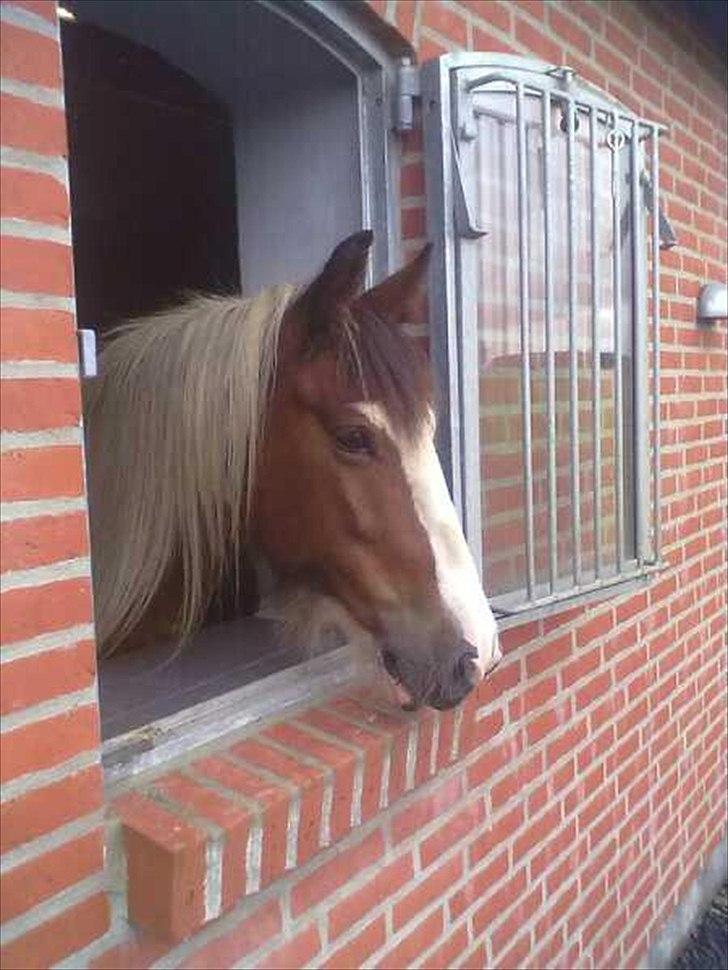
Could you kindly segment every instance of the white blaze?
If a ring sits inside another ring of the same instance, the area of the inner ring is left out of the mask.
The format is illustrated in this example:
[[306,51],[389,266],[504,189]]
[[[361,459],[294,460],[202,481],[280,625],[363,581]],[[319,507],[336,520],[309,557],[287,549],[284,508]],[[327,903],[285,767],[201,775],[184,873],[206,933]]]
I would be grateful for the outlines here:
[[501,658],[496,622],[482,587],[479,576],[448,489],[434,443],[434,417],[426,426],[419,440],[414,443],[400,440],[394,433],[382,409],[376,405],[367,404],[358,406],[368,418],[386,432],[398,449],[418,517],[428,537],[433,555],[439,592],[443,603],[460,628],[462,637],[477,650],[481,678]]

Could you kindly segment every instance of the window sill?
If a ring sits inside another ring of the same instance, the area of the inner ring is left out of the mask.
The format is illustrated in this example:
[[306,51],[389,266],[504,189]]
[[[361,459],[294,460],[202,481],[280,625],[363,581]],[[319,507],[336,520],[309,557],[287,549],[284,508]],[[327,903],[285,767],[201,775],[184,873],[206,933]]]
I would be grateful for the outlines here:
[[499,629],[504,630],[527,622],[541,619],[577,607],[590,605],[617,596],[627,595],[645,587],[651,583],[655,575],[665,569],[665,563],[659,562],[609,579],[601,584],[566,593],[554,599],[520,606],[511,606],[508,595],[499,597],[491,598],[491,604],[496,615]]
[[410,715],[382,706],[362,692],[336,697],[242,737],[229,735],[215,747],[189,755],[177,768],[151,778],[136,779],[133,788],[111,800],[110,870],[127,876],[115,889],[126,894],[129,920],[145,932],[169,942],[180,942],[254,892],[259,892],[372,818],[492,737],[497,729],[490,718],[478,719],[477,710],[482,701],[477,690],[459,710],[445,712],[426,710]]

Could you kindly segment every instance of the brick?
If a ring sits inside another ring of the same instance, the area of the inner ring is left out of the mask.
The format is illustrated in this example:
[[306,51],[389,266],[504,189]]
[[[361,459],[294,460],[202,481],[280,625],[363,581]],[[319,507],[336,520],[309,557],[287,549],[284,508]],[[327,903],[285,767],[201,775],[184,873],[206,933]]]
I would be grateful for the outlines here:
[[[279,899],[272,899],[249,913],[231,929],[216,937],[195,951],[181,966],[186,970],[207,970],[212,967],[227,967],[240,963],[250,953],[279,936],[282,928],[282,922]],[[128,967],[132,963],[126,963],[121,966]]]
[[407,852],[377,872],[356,890],[332,907],[329,913],[328,923],[330,939],[335,939],[354,925],[378,905],[382,903],[414,878],[414,867],[411,852]]
[[427,868],[443,854],[456,844],[461,842],[472,832],[481,827],[485,819],[485,808],[482,798],[472,799],[460,809],[431,835],[423,841],[419,848],[423,866]]
[[130,921],[152,934],[177,943],[205,924],[206,839],[205,833],[156,803],[136,793],[123,796],[114,803],[114,809],[121,822],[126,859],[128,908]]
[[341,887],[350,879],[383,858],[384,852],[384,838],[381,830],[376,829],[353,846],[336,853],[333,857],[296,883],[291,890],[291,911],[295,917],[311,908]]
[[488,896],[474,912],[472,918],[473,929],[476,936],[481,934],[490,924],[493,918],[493,914],[501,912],[510,907],[514,901],[520,899],[525,891],[527,882],[525,869],[520,869],[515,875]]
[[222,862],[222,907],[225,911],[244,895],[246,882],[246,852],[251,823],[251,817],[249,813],[217,793],[178,773],[172,773],[156,780],[153,786],[154,790],[211,821],[222,830],[223,857]]
[[560,720],[559,715],[555,709],[545,711],[531,720],[526,729],[528,742],[530,745],[534,745],[560,726]]
[[457,958],[468,948],[468,935],[465,926],[459,925],[445,940],[421,965],[424,970],[443,970],[454,965]]
[[0,634],[0,643],[5,644],[76,625],[90,622],[92,618],[90,579],[70,579],[35,587],[24,587],[7,590],[0,595],[2,619],[2,630]]
[[610,608],[592,618],[579,628],[576,635],[577,645],[579,648],[583,647],[594,640],[605,636],[609,633],[613,625],[612,610]]
[[412,197],[424,197],[425,193],[425,180],[423,164],[420,162],[414,162],[402,166],[400,174],[400,193],[403,198]]
[[[363,766],[363,776],[361,800],[361,813],[363,821],[367,821],[378,813],[384,763],[384,754],[387,746],[386,740],[376,733],[346,720],[328,711],[314,709],[299,716],[298,720],[330,735],[333,742],[340,740],[356,746],[360,749]],[[423,718],[420,724],[420,736],[427,719]]]
[[399,843],[421,829],[430,822],[442,815],[459,801],[463,793],[463,781],[462,776],[456,775],[409,803],[407,807],[395,815],[391,823],[391,832],[394,845]]
[[419,923],[416,928],[387,953],[384,959],[376,965],[380,968],[388,968],[409,967],[421,953],[432,945],[441,937],[443,929],[443,910],[440,908]]
[[538,777],[542,769],[543,759],[541,754],[537,753],[516,768],[491,788],[491,799],[495,810],[521,791]]
[[573,819],[569,824],[552,838],[544,844],[543,848],[532,857],[529,866],[531,881],[538,879],[557,857],[568,849],[576,841],[576,824]]
[[525,817],[523,805],[519,804],[507,812],[495,821],[490,821],[488,827],[480,831],[469,847],[468,857],[471,868],[475,868],[485,857],[510,841],[512,836],[522,827]]
[[5,783],[27,774],[55,767],[83,752],[96,749],[99,744],[98,708],[95,704],[71,709],[63,713],[4,732],[0,739],[2,754],[0,761],[0,779]]
[[3,360],[23,361],[28,360],[75,363],[77,359],[77,349],[73,315],[67,312],[50,310],[22,309],[3,307],[0,311],[0,330],[2,337],[0,344],[0,355]]
[[320,949],[321,945],[318,928],[313,924],[297,934],[290,940],[272,951],[258,966],[262,970],[294,970],[303,966],[309,966]]
[[60,55],[58,45],[54,40],[4,21],[0,39],[0,55],[2,62],[2,73],[4,78],[31,84],[59,89],[61,84],[60,67]]
[[13,5],[26,9],[33,13],[54,24],[56,23],[56,6],[53,0],[13,0]]
[[526,669],[529,677],[535,677],[555,666],[561,666],[571,653],[571,633],[560,636],[535,650],[526,657]]
[[350,830],[351,824],[351,810],[356,760],[356,754],[332,742],[323,741],[290,723],[280,723],[262,733],[263,738],[267,736],[291,749],[316,758],[333,771],[334,787],[333,807],[331,814],[331,837],[335,840]]
[[455,42],[459,46],[464,48],[467,44],[467,32],[465,20],[458,11],[437,0],[432,0],[422,6],[422,25],[431,28],[441,35]]
[[419,876],[414,888],[395,904],[392,911],[393,915],[393,924],[395,932],[399,930],[418,915],[424,908],[447,894],[448,889],[460,879],[463,873],[462,857],[457,855],[429,874]]
[[79,446],[60,446],[9,451],[0,455],[0,496],[3,501],[30,500],[81,496],[84,486],[81,450]]
[[64,515],[36,517],[32,519],[11,520],[0,525],[0,571],[22,570],[81,557],[88,555],[88,539],[85,513],[78,512]]
[[158,959],[169,951],[171,945],[143,934],[135,935],[110,948],[89,961],[89,967],[93,970],[128,970],[133,967],[137,970],[148,970]]
[[571,662],[562,668],[561,675],[562,688],[566,689],[582,678],[596,671],[600,664],[600,656],[601,652],[600,647],[595,647],[590,650],[579,655]]
[[65,155],[67,150],[65,118],[63,112],[58,108],[37,104],[11,94],[1,94],[0,99],[0,141],[4,146],[23,149],[45,155],[60,156]]
[[229,790],[241,793],[247,798],[255,800],[259,806],[262,829],[261,887],[265,887],[283,874],[286,864],[287,832],[291,797],[283,782],[276,784],[229,760],[218,756],[212,756],[192,763],[191,767],[196,775],[212,779]]
[[1,918],[3,922],[13,919],[75,884],[103,870],[103,833],[99,828],[89,833],[64,844],[24,863],[6,871],[0,877],[0,902]]
[[559,11],[554,5],[548,7],[548,15],[549,25],[554,33],[567,45],[580,51],[587,56],[591,54],[591,44],[589,34],[580,27],[575,24],[573,20]]
[[449,902],[451,920],[457,919],[476,902],[481,899],[486,891],[497,884],[507,874],[509,866],[507,849],[503,849],[487,866],[473,873],[463,886],[454,893]]
[[424,208],[417,207],[403,209],[401,215],[402,238],[405,240],[418,239],[423,239],[426,234],[426,217]]
[[[3,218],[20,218],[64,227],[68,225],[69,215],[69,203],[65,187],[55,178],[47,174],[3,166],[0,172],[0,210]],[[5,23],[2,36],[6,36],[4,31],[12,26]]]
[[80,389],[78,381],[67,378],[50,378],[48,379],[5,379],[0,384],[0,427],[5,431],[35,431],[50,428],[79,426],[81,412]]
[[[491,943],[494,954],[499,954],[512,940],[520,928],[529,923],[530,919],[542,903],[542,886],[538,885],[533,891],[519,901],[512,911],[504,921],[491,935]],[[522,966],[521,960],[513,963],[512,948],[501,965],[505,967]],[[526,943],[526,949],[523,956],[530,950],[530,944],[527,938]]]
[[0,242],[0,254],[2,261],[0,268],[0,281],[3,288],[13,291],[50,294],[69,297],[73,293],[71,248],[66,244],[37,239],[30,239],[7,236],[3,236]]
[[0,851],[4,853],[28,841],[51,832],[63,825],[98,810],[102,803],[101,773],[99,767],[95,765],[86,769],[68,776],[59,781],[3,802],[0,806]]
[[545,36],[541,30],[534,27],[527,21],[516,15],[515,24],[515,36],[518,42],[525,46],[530,53],[550,63],[558,65],[562,62],[562,51],[559,45]]
[[322,966],[327,970],[339,970],[343,967],[362,967],[369,957],[384,945],[386,938],[386,930],[385,919],[383,915],[369,923],[347,943],[335,950]]
[[489,780],[491,776],[522,754],[523,746],[521,735],[516,735],[496,745],[491,746],[478,759],[471,763],[467,770],[467,783],[468,789],[472,789]]
[[90,687],[94,683],[96,672],[96,654],[94,641],[87,640],[71,644],[70,646],[15,660],[4,664],[0,678],[0,715],[5,715],[62,695]]
[[519,861],[521,857],[535,848],[547,838],[561,822],[561,806],[557,803],[540,816],[535,822],[531,823],[519,837],[513,843],[513,856],[514,862]]
[[600,697],[604,695],[611,687],[611,670],[606,670],[591,679],[576,692],[576,709],[581,710],[591,704]]
[[512,6],[520,10],[537,19],[544,21],[545,17],[546,5],[545,0],[512,0]]
[[256,739],[248,739],[231,748],[231,754],[238,756],[255,766],[261,767],[298,786],[299,790],[299,834],[297,852],[297,864],[301,865],[319,850],[321,817],[325,775],[323,770],[306,765],[270,746],[262,743]]
[[105,893],[98,893],[78,903],[8,944],[0,948],[0,959],[4,967],[42,968],[54,964],[102,936],[107,930],[109,923],[108,901]]
[[510,14],[508,8],[498,0],[469,0],[468,5],[468,11],[480,20],[485,22],[505,33],[510,32]]

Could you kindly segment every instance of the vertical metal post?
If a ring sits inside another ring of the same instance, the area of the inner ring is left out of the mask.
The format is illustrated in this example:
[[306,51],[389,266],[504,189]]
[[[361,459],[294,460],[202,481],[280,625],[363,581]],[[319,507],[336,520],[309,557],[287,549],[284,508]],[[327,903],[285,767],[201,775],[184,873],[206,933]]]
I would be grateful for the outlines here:
[[574,584],[579,587],[581,581],[581,543],[580,488],[578,365],[578,349],[576,307],[576,230],[575,203],[575,144],[574,131],[576,114],[574,101],[570,98],[567,103],[567,213],[568,261],[568,315],[569,337],[569,381],[572,513],[572,552]]
[[601,577],[601,551],[602,487],[601,410],[601,354],[599,324],[599,265],[597,211],[597,153],[598,121],[596,107],[591,107],[590,112],[590,139],[591,255],[591,279],[592,357],[593,423],[592,431],[593,439],[593,508],[594,560],[595,578]]
[[661,510],[660,506],[661,476],[661,440],[660,386],[661,374],[660,349],[660,261],[659,148],[659,130],[657,126],[652,126],[652,145],[651,172],[653,195],[652,224],[652,271],[653,275],[652,288],[653,310],[653,436],[653,498],[654,560],[659,563],[661,555]]
[[647,532],[648,477],[647,475],[649,411],[647,397],[647,333],[645,279],[646,246],[643,230],[644,225],[640,186],[640,127],[636,118],[632,123],[631,156],[631,201],[633,288],[633,376],[634,454],[635,550],[637,562],[641,566],[646,558]]
[[548,464],[547,470],[548,494],[548,524],[549,578],[550,592],[554,593],[558,574],[557,520],[556,463],[556,409],[553,304],[553,275],[551,221],[552,216],[551,201],[551,109],[551,99],[548,91],[544,91],[542,99],[543,155],[544,231],[545,312],[545,339],[547,378],[547,440]]
[[624,510],[623,467],[624,463],[623,442],[622,331],[621,309],[622,287],[621,260],[621,176],[619,152],[624,140],[623,136],[619,128],[619,114],[615,111],[613,115],[614,135],[612,142],[613,264],[614,347],[614,390],[615,404],[614,427],[615,462],[615,549],[617,570],[621,573],[623,566]]
[[523,453],[523,462],[525,497],[526,581],[528,601],[533,600],[535,583],[534,554],[534,528],[531,415],[530,307],[529,302],[529,260],[528,227],[526,221],[527,206],[526,135],[524,105],[524,84],[519,81],[516,86],[517,151],[518,177],[519,259],[520,303],[520,323],[522,370]]

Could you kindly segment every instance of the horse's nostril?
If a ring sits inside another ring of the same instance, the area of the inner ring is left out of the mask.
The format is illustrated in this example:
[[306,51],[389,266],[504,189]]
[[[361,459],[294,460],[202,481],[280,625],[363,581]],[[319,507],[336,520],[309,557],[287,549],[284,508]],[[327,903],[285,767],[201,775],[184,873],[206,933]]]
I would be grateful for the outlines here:
[[395,680],[399,680],[400,676],[396,658],[392,651],[384,649],[381,654],[383,664],[388,674]]

